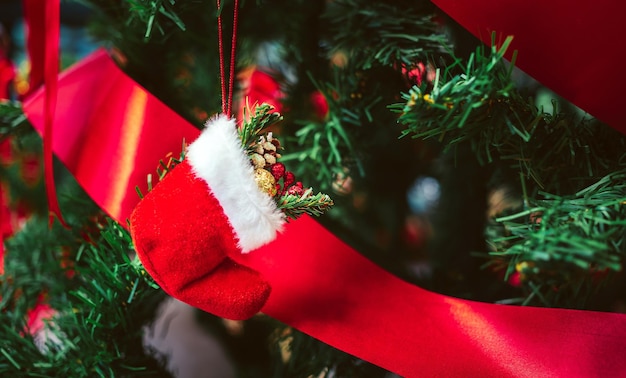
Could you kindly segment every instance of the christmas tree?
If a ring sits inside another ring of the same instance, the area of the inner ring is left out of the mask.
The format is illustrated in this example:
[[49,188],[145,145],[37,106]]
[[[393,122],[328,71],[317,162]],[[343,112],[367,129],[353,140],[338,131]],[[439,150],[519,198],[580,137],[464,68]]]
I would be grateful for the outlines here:
[[[243,377],[526,376],[625,375],[622,340],[626,297],[623,269],[626,228],[623,114],[597,106],[581,88],[541,82],[546,75],[523,39],[487,24],[493,33],[476,36],[471,17],[483,12],[450,6],[450,2],[341,0],[327,1],[125,1],[85,0],[36,4],[31,1],[1,3],[0,101],[0,225],[3,239],[0,272],[0,375],[11,377],[173,376]],[[181,321],[195,325],[218,348],[194,353],[224,360],[209,371],[193,372],[180,356],[189,345],[166,332],[175,315],[167,306],[187,309],[193,315]],[[61,76],[56,77],[54,42],[60,24]],[[456,344],[448,356],[457,361],[426,361]],[[446,339],[407,340],[409,333]],[[249,191],[244,182],[248,174],[255,179]],[[617,94],[618,83],[601,82]],[[243,155],[245,170],[232,164]],[[523,337],[526,324],[540,323]],[[451,330],[426,330],[445,323]],[[609,367],[595,366],[606,355]]]

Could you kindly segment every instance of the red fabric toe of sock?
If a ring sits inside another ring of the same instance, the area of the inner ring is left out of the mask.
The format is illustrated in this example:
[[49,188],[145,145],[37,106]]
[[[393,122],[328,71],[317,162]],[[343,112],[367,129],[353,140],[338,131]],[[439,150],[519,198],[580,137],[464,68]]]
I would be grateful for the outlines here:
[[227,258],[216,269],[204,277],[189,283],[178,291],[177,298],[197,308],[221,317],[236,320],[248,319],[260,311],[267,300],[271,290],[270,285],[261,276],[258,272],[247,267],[239,264]]

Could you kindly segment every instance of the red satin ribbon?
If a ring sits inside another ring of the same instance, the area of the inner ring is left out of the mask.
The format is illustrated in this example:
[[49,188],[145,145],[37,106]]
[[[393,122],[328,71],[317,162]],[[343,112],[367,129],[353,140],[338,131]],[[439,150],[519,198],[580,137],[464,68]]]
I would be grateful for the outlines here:
[[9,206],[5,204],[4,189],[0,181],[0,276],[4,275],[4,251],[5,229],[5,223],[8,223],[9,221],[7,218],[8,209],[4,208]]
[[[261,272],[272,285],[272,294],[262,312],[341,350],[407,377],[587,377],[626,376],[626,316],[620,314],[498,305],[461,300],[430,292],[404,282],[367,260],[308,216],[290,223],[276,241],[249,254],[241,256],[240,261]],[[137,184],[145,189],[145,178],[168,152],[180,153],[183,137],[190,143],[200,132],[124,74],[103,51],[98,51],[62,75],[59,90],[61,98],[55,120],[57,126],[53,142],[54,151],[96,202],[122,225],[139,199],[134,189]],[[31,123],[39,130],[43,130],[43,93],[39,92],[24,102],[24,109]]]
[[465,28],[487,44],[491,46],[491,33],[496,32],[500,41],[511,34],[514,38],[509,53],[519,49],[516,65],[541,83],[592,115],[626,134],[626,114],[621,105],[624,98],[623,91],[626,86],[626,76],[622,73],[626,55],[622,39],[626,34],[626,22],[622,19],[626,13],[626,2],[607,0],[582,0],[574,2],[563,0],[543,1],[539,0],[523,1],[459,0],[432,0],[435,4]]
[[[54,121],[56,126],[51,143],[56,156],[63,162],[98,205],[107,211],[110,216],[124,224],[139,198],[135,190],[137,186],[143,193],[147,193],[147,175],[155,173],[161,159],[171,152],[176,156],[182,151],[183,137],[188,143],[199,134],[198,130],[125,75],[108,56],[105,51],[99,50],[65,72],[60,80],[59,95],[63,99],[58,104]],[[42,133],[44,121],[44,92],[43,88],[24,101],[24,111],[33,125]]]
[[30,90],[35,90],[42,82],[45,86],[44,101],[43,157],[44,167],[44,175],[49,213],[49,223],[51,227],[55,215],[63,225],[67,226],[62,216],[58,201],[54,179],[53,162],[52,135],[57,99],[57,84],[59,69],[60,6],[60,0],[45,0],[43,7],[40,1],[34,0],[24,0],[23,5],[28,32],[28,40],[27,45],[31,63]]

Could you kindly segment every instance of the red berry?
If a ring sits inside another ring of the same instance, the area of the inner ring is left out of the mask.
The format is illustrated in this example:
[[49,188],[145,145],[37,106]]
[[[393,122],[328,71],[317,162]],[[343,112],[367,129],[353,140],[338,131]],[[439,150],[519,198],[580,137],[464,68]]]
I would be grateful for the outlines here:
[[285,173],[285,167],[283,163],[274,163],[276,164],[272,165],[270,169],[273,176],[277,182]]
[[288,188],[287,193],[293,195],[302,195],[304,191],[303,190],[302,185],[300,182],[300,186],[296,185],[292,185],[292,186]]
[[286,173],[285,171],[284,182],[284,186],[287,187],[293,184],[295,180],[295,176],[292,172],[288,171]]

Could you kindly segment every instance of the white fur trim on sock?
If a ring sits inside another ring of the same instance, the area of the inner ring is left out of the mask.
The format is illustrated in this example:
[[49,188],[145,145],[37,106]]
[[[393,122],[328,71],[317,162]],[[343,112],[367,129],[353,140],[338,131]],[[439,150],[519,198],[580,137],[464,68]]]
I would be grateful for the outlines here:
[[207,121],[205,128],[197,139],[189,145],[186,157],[195,174],[206,182],[223,209],[238,239],[238,244],[244,254],[273,240],[284,224],[284,216],[270,196],[259,189],[255,181],[253,168],[241,145],[234,120],[221,115]]

